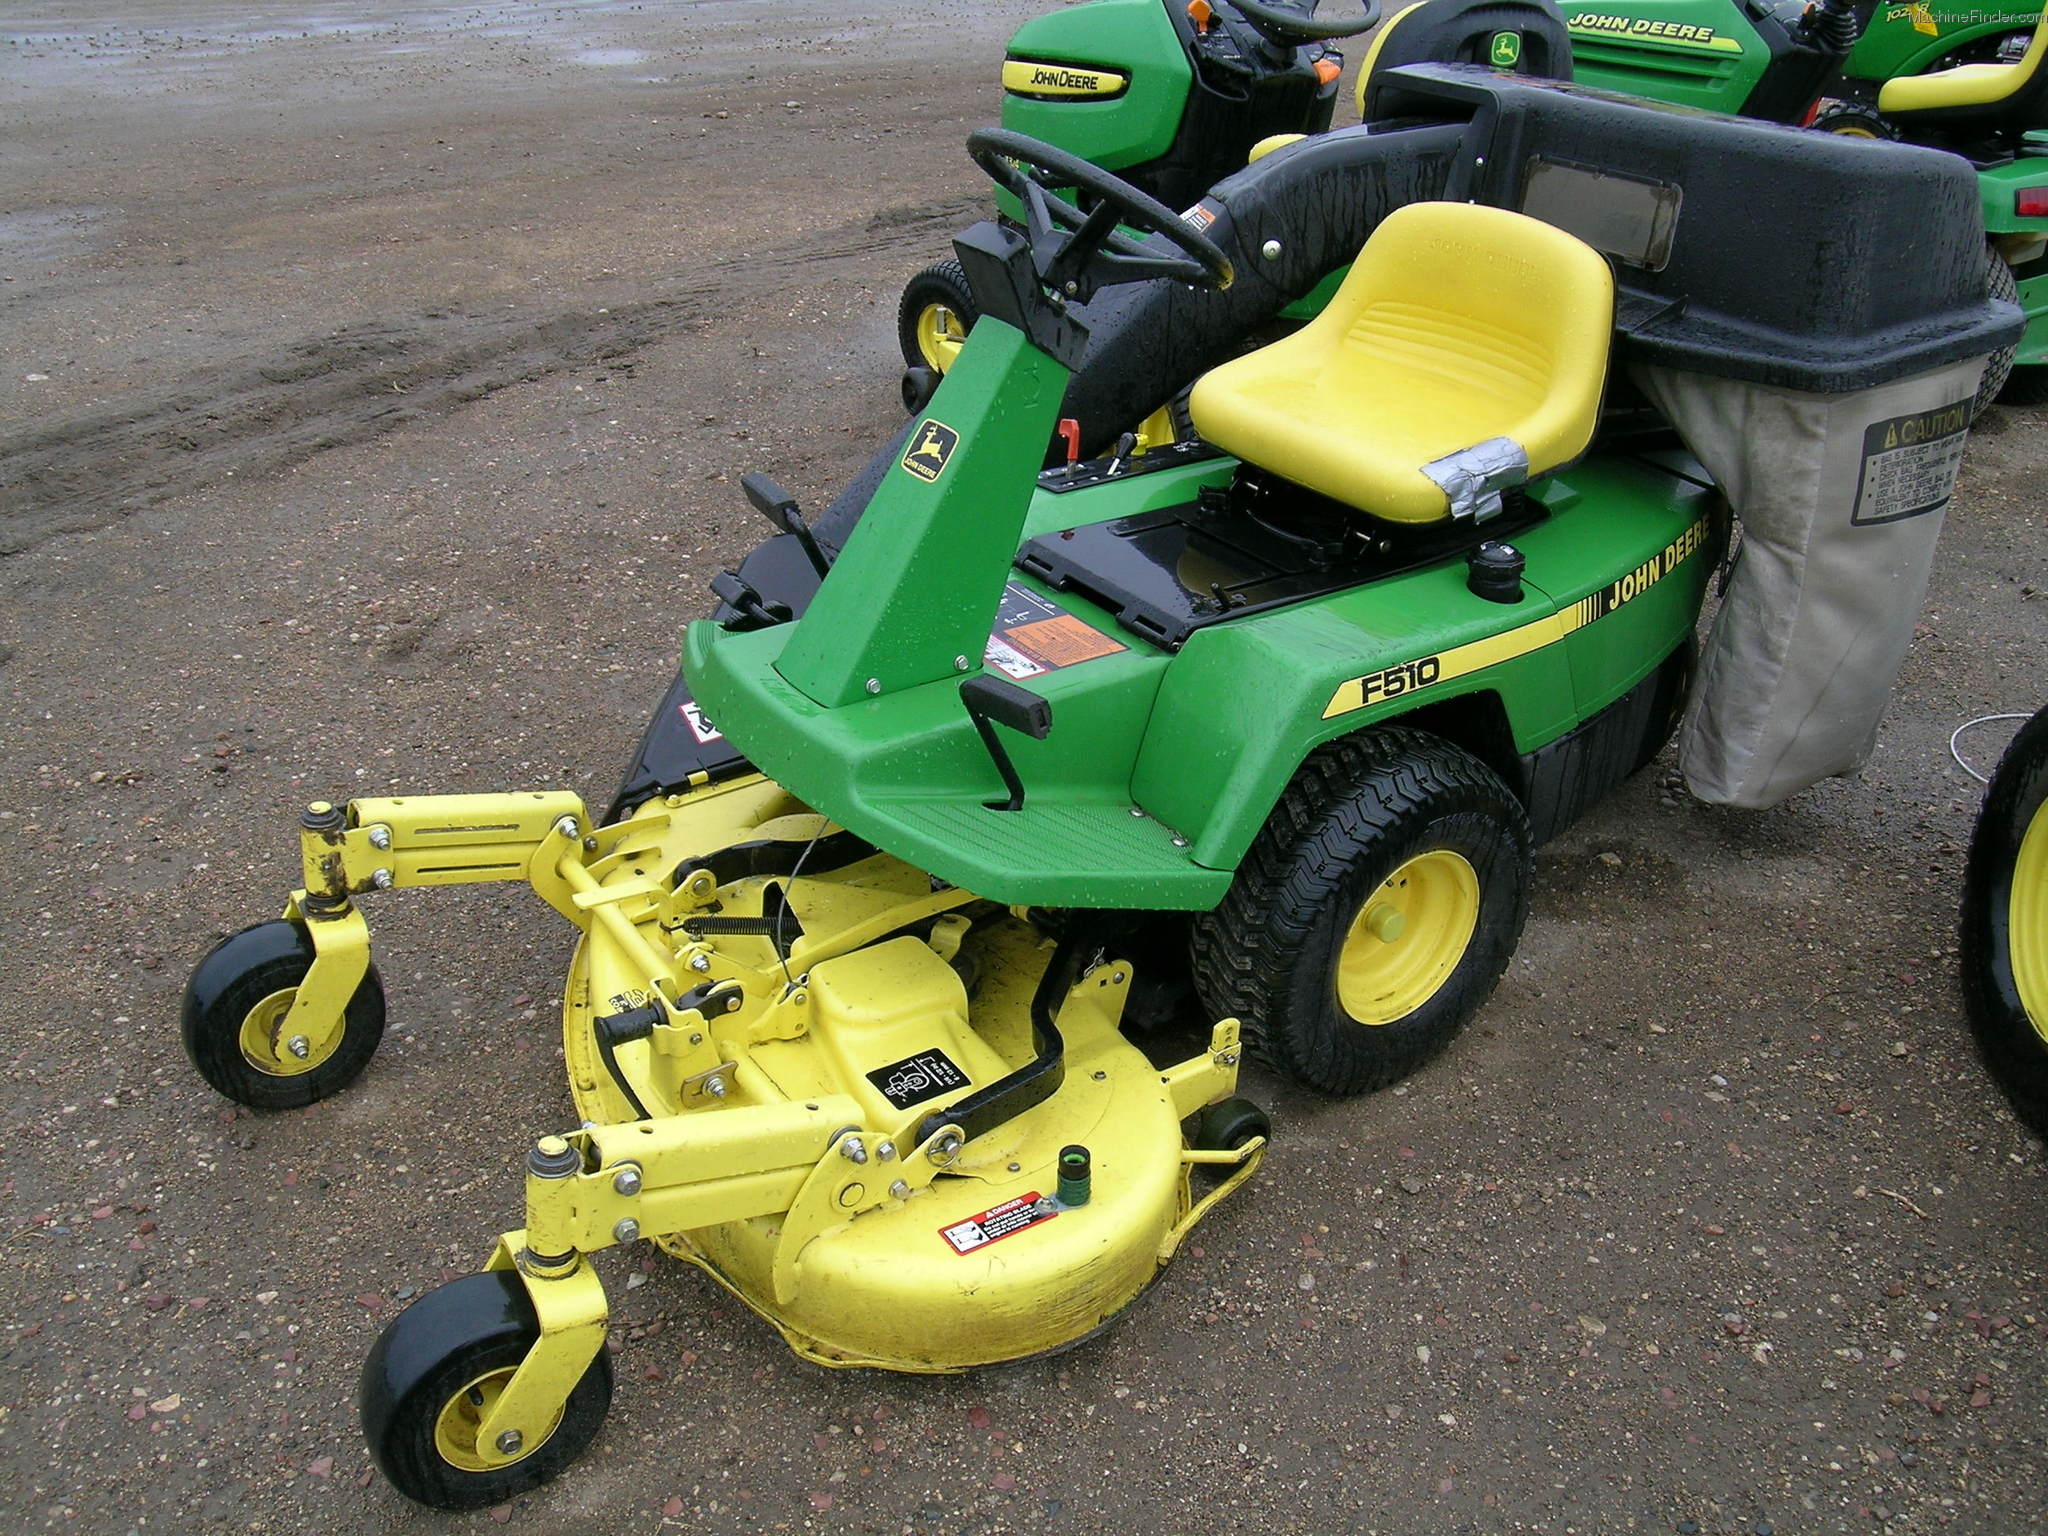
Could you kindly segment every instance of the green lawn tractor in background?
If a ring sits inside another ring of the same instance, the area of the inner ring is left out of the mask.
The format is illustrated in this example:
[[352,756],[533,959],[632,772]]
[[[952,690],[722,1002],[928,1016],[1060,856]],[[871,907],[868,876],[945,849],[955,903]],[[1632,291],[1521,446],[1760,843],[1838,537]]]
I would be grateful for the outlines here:
[[2019,301],[2030,323],[2013,356],[1995,359],[1981,396],[2023,405],[2048,401],[2048,14],[2031,1],[1996,0],[1982,8],[1929,3],[1852,5],[1840,0],[1577,0],[1564,6],[1577,82],[1705,109],[1798,123],[1864,138],[1908,141],[1958,153],[1977,169],[1994,291]]
[[[1851,0],[1577,0],[1561,9],[1545,0],[1430,0],[1394,11],[1372,39],[1368,62],[1388,67],[1424,62],[1484,64],[1500,71],[1557,78],[1685,106],[1949,149],[1978,169],[1993,291],[2021,303],[2030,325],[2013,352],[1993,359],[1980,397],[2027,405],[2048,399],[2048,141],[2029,144],[2028,133],[2048,130],[2048,23],[2031,0],[1999,0],[1977,9]],[[1327,23],[1300,9],[1219,0],[1205,25],[1206,0],[1093,0],[1029,22],[1012,37],[1003,69],[1003,122],[1119,174],[1174,207],[1184,207],[1275,136],[1323,132],[1331,125],[1338,57],[1321,39],[1362,34],[1377,20],[1377,0],[1362,17]],[[916,409],[956,354],[976,311],[956,262],[931,265],[908,284],[898,310],[906,405]],[[1168,409],[1136,427],[1137,451],[1187,436],[1185,416]],[[1329,297],[1329,285],[1302,298],[1285,319],[1304,320]],[[1359,72],[1358,107],[1365,118],[1386,114],[1365,96],[1370,67]],[[1014,218],[1015,206],[998,197],[999,213]]]
[[[1323,132],[1331,126],[1344,58],[1330,42],[1370,30],[1379,17],[1378,0],[1369,0],[1363,13],[1336,20],[1316,19],[1317,0],[1093,0],[1027,22],[1010,39],[1002,69],[1002,124],[1105,169],[1167,205],[1180,209],[1246,162],[1254,146],[1276,134]],[[906,366],[921,371],[906,381],[906,401],[918,401],[951,365],[977,312],[960,263],[947,258],[924,269],[906,285],[898,309],[899,338]],[[997,194],[998,215],[1014,222],[1021,213],[1013,198]],[[1139,435],[1170,441],[1162,422]]]
[[2041,710],[2021,727],[1992,775],[1972,840],[1964,887],[1961,958],[1965,1001],[1982,1057],[2022,1122],[2048,1140],[2048,709]]
[[[566,791],[368,798],[308,808],[287,916],[226,939],[198,964],[185,995],[184,1044],[201,1074],[240,1103],[283,1108],[338,1092],[367,1064],[385,1017],[360,901],[395,887],[496,881],[527,885],[581,935],[562,993],[572,1126],[529,1147],[523,1221],[499,1237],[484,1270],[429,1292],[385,1327],[363,1370],[362,1423],[377,1465],[409,1497],[447,1508],[496,1504],[562,1470],[595,1436],[613,1388],[595,1251],[648,1239],[710,1273],[816,1363],[936,1372],[1053,1351],[1105,1324],[1147,1288],[1200,1219],[1256,1170],[1270,1127],[1236,1092],[1243,1053],[1331,1095],[1390,1084],[1445,1049],[1502,975],[1528,912],[1531,851],[1659,750],[1694,679],[1721,734],[1795,786],[1854,764],[1907,641],[1983,360],[2019,322],[1982,292],[1975,183],[1957,159],[1633,103],[1452,65],[1398,71],[1400,122],[1324,133],[1267,154],[1179,214],[1107,171],[1013,132],[983,130],[969,149],[1022,215],[966,230],[955,249],[981,317],[933,398],[815,526],[765,477],[746,491],[782,532],[719,583],[721,618],[690,624],[684,649],[702,753],[636,770],[603,820]],[[1754,632],[1694,663],[1694,635],[1733,499],[1756,527],[1796,510],[1810,601],[1759,613],[1738,580],[1723,604]],[[1197,439],[1136,457],[1115,447],[1129,423],[1186,388]],[[1349,272],[1317,319],[1256,351],[1245,340],[1342,268]],[[1853,248],[1825,238],[1844,208],[1868,210]],[[1911,253],[1918,279],[1901,293],[1879,280]],[[1806,610],[1847,617],[1832,635],[1809,631]],[[1056,435],[1081,455],[1045,468]]]

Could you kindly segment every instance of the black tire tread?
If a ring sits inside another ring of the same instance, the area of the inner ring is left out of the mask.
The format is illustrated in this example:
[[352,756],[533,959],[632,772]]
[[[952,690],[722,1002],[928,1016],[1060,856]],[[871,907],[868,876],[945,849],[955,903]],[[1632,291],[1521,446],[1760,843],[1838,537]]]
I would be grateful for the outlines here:
[[1964,880],[1961,931],[1962,980],[1966,1012],[1982,1059],[2019,1119],[2037,1135],[2048,1141],[2048,1046],[2027,1016],[2017,992],[2010,961],[2007,901],[2020,842],[2034,819],[2048,813],[2048,707],[2023,724],[1995,770],[1972,836]]
[[386,1026],[386,1002],[381,977],[373,964],[346,1006],[343,1038],[326,1061],[300,1075],[275,1077],[256,1071],[242,1056],[239,1040],[241,1025],[249,1010],[271,993],[301,982],[315,956],[312,940],[301,924],[277,919],[242,930],[221,941],[196,965],[181,1009],[181,1037],[189,1061],[210,1086],[229,1099],[260,1112],[300,1108],[337,1093],[359,1075],[375,1051]]
[[[2013,377],[2021,371],[2015,367],[2017,344],[1995,351],[1987,361],[1972,407],[1972,420],[1994,401],[2009,405],[2031,403],[2014,396]],[[1987,284],[1990,298],[2018,303],[2017,281],[2011,267],[1994,248],[1986,246]]]
[[468,1510],[503,1502],[554,1477],[581,1455],[597,1434],[610,1404],[614,1382],[609,1352],[602,1347],[570,1395],[561,1419],[549,1439],[525,1458],[489,1472],[468,1472],[447,1464],[432,1444],[434,1420],[451,1396],[476,1375],[518,1363],[540,1331],[522,1280],[515,1273],[499,1270],[464,1276],[428,1292],[385,1326],[365,1364],[359,1398],[362,1425],[374,1462],[395,1488],[418,1503],[442,1510]]
[[942,302],[964,318],[970,330],[979,313],[964,269],[958,261],[948,258],[927,266],[907,283],[899,301],[897,324],[900,348],[907,366],[926,366],[918,344],[917,323],[922,310],[933,302]]
[[[1195,920],[1192,958],[1197,990],[1212,1015],[1239,1017],[1247,1047],[1256,1058],[1302,1082],[1335,1094],[1380,1089],[1410,1074],[1447,1047],[1455,1031],[1415,1039],[1385,1052],[1366,1070],[1348,1069],[1289,1027],[1279,1001],[1313,936],[1318,921],[1340,898],[1339,885],[1350,862],[1380,829],[1432,806],[1471,802],[1506,820],[1526,870],[1529,842],[1526,817],[1517,799],[1485,765],[1448,741],[1413,729],[1390,727],[1369,730],[1328,743],[1305,759],[1251,847],[1222,903]],[[1527,914],[1527,880],[1520,879],[1506,920],[1508,940],[1478,989],[1481,1002],[1501,975]]]

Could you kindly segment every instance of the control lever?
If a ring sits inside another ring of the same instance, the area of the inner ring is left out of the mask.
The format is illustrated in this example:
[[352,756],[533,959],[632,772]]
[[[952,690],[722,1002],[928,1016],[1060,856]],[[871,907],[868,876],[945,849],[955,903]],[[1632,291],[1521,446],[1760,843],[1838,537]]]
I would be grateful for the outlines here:
[[741,487],[751,505],[779,529],[794,536],[821,579],[829,573],[830,563],[802,516],[797,500],[763,473],[749,473],[742,476]]
[[1044,740],[1052,728],[1051,702],[1006,678],[984,674],[962,680],[959,694],[1010,794],[1007,804],[989,803],[989,808],[1017,812],[1024,804],[1024,789],[1009,756],[992,726],[997,723],[1037,740]]

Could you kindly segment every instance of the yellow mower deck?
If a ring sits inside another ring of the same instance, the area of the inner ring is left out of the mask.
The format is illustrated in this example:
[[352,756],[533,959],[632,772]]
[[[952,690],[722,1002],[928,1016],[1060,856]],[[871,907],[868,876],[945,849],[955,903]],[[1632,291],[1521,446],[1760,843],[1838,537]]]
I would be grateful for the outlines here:
[[[368,936],[353,897],[400,885],[522,880],[582,932],[563,994],[565,1060],[581,1129],[538,1140],[528,1158],[525,1226],[502,1236],[487,1268],[518,1273],[531,1304],[538,1337],[514,1371],[499,1368],[437,1409],[434,1439],[460,1439],[459,1469],[485,1473],[535,1453],[602,1349],[607,1311],[588,1253],[643,1237],[708,1270],[815,1362],[935,1373],[1042,1353],[1091,1333],[1145,1289],[1196,1221],[1257,1168],[1265,1140],[1207,1152],[1188,1146],[1182,1123],[1234,1092],[1240,1053],[1236,1020],[1218,1023],[1204,1052],[1162,1070],[1119,1033],[1132,967],[1111,955],[1093,958],[1037,1004],[1060,1039],[1041,1038],[1033,1005],[1058,948],[1025,919],[855,841],[762,777],[752,776],[653,801],[622,825],[593,831],[581,802],[565,794],[427,797],[313,807],[302,835],[307,883],[288,908],[312,938],[314,959],[291,1002],[266,997],[269,1035],[325,1050],[368,966]],[[992,1115],[975,1106],[1022,1075],[1042,1086]],[[1060,1182],[1074,1148],[1086,1148],[1087,1182]],[[1190,1173],[1206,1163],[1218,1177],[1198,1199]]]

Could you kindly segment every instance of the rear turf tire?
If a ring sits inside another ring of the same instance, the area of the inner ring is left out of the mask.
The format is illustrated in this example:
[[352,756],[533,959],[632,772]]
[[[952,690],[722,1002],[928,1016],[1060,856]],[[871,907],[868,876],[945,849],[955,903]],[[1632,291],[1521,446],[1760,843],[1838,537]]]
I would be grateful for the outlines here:
[[1967,1013],[1985,1064],[2021,1120],[2037,1134],[2048,1140],[2048,708],[2024,724],[1994,772],[1973,836],[1965,875],[1961,925],[1962,979]]
[[1519,937],[1528,909],[1530,842],[1523,807],[1495,774],[1474,757],[1443,739],[1405,728],[1384,728],[1330,743],[1307,758],[1250,850],[1222,903],[1194,923],[1193,962],[1198,991],[1211,1016],[1237,1016],[1253,1054],[1307,1085],[1335,1095],[1383,1088],[1411,1074],[1443,1050],[1489,997]]
[[[2012,381],[2022,371],[2015,366],[2016,345],[1995,351],[1987,361],[1973,405],[1972,420],[1994,401],[2009,405],[2031,403],[2020,397],[2025,393],[2024,387],[2016,392]],[[1997,251],[1986,246],[1987,286],[1990,298],[2018,304],[2017,282],[2011,267]]]

